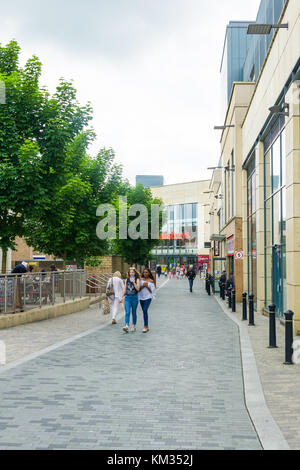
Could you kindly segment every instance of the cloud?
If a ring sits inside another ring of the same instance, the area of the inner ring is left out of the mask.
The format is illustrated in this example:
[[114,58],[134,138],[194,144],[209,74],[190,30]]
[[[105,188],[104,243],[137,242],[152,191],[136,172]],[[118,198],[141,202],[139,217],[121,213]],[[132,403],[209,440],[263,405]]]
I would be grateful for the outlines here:
[[[66,48],[71,55],[99,56],[108,57],[112,60],[122,60],[131,54],[144,53],[146,48],[159,41],[161,36],[174,27],[187,16],[186,4],[181,0],[88,0],[84,1],[64,0],[43,1],[39,0],[19,0],[1,6],[2,16],[17,17],[19,22],[19,35],[33,42],[38,38],[41,43]],[[195,0],[189,0],[192,4]]]
[[0,42],[16,37],[22,47],[24,59],[34,53],[41,58],[43,65],[43,82],[52,90],[60,77],[73,78],[81,102],[91,101],[94,109],[94,126],[99,138],[90,151],[95,154],[100,146],[113,147],[118,161],[123,164],[125,174],[133,183],[136,174],[163,174],[169,183],[209,178],[207,167],[218,163],[220,152],[219,141],[220,135],[213,130],[213,126],[220,123],[220,77],[219,72],[226,26],[229,20],[250,20],[255,18],[259,0],[248,2],[237,0],[100,0],[77,1],[18,0],[1,6],[2,20]]

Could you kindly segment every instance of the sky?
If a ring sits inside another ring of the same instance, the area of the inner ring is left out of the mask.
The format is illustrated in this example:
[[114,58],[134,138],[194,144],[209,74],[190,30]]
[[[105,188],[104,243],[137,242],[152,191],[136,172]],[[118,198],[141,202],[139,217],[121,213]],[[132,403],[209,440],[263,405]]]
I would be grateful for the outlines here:
[[43,73],[41,83],[54,92],[60,78],[72,79],[82,105],[90,100],[94,110],[92,125],[97,134],[97,140],[88,151],[95,156],[101,147],[113,148],[116,154],[116,161],[124,166],[124,175],[134,184],[136,174],[155,174],[164,175],[166,184],[194,181],[210,178],[211,172],[207,171],[207,166],[218,164],[220,153],[220,133],[213,130],[214,125],[221,124],[221,93],[220,69],[226,26],[230,20],[255,20],[260,0],[55,0],[17,0],[8,3],[0,0],[1,23],[0,41],[2,45],[15,38],[22,48],[22,64],[33,55],[37,55],[43,63]]

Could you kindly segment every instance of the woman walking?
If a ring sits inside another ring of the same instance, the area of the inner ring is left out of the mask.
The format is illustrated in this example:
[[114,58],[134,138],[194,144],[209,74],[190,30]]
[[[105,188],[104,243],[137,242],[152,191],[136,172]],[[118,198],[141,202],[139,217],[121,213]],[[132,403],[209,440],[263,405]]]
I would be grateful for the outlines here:
[[155,294],[155,282],[151,271],[147,268],[145,268],[142,274],[140,285],[140,290],[138,295],[142,309],[144,318],[144,326],[143,333],[149,332],[148,311],[153,298]]
[[137,317],[136,312],[138,304],[138,293],[140,289],[140,275],[135,268],[130,268],[128,272],[128,276],[125,282],[125,285],[120,302],[124,301],[125,311],[125,325],[123,329],[127,334],[129,331],[130,319],[130,315],[132,311],[133,325],[131,331],[135,333],[136,329]]
[[117,272],[114,273],[112,278],[110,278],[107,284],[106,291],[106,295],[109,302],[111,306],[112,314],[112,324],[117,324],[116,320],[124,288],[124,284],[121,278],[121,273],[117,271]]

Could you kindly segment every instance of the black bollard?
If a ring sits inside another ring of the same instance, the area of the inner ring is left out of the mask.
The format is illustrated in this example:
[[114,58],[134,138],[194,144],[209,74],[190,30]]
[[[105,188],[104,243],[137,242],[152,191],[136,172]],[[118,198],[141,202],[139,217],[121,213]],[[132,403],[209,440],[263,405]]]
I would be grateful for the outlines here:
[[236,311],[236,292],[234,288],[231,293],[232,299],[232,312],[235,313]]
[[247,321],[247,294],[245,291],[242,295],[243,301],[243,316],[242,320],[245,321]]
[[228,308],[231,309],[232,307],[232,299],[231,295],[232,289],[230,286],[228,289]]
[[211,284],[210,280],[208,280],[207,287],[207,292],[210,297],[211,294]]
[[222,283],[222,300],[225,301],[225,283]]
[[254,319],[254,296],[253,294],[249,294],[249,326],[255,326]]
[[205,289],[208,294],[208,280],[206,276],[205,283]]
[[220,296],[221,300],[222,298],[222,284],[223,283],[219,282]]
[[294,314],[292,311],[288,311],[284,313],[285,317],[285,360],[284,364],[287,365],[293,365],[293,318]]
[[269,347],[270,349],[275,348],[277,348],[276,341],[276,305],[273,304],[269,306]]

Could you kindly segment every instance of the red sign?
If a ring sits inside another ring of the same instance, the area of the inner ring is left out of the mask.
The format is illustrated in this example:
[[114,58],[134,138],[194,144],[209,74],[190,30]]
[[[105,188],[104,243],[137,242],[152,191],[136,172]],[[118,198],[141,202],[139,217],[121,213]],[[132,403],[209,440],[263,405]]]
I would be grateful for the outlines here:
[[160,235],[160,239],[163,240],[181,240],[190,239],[190,235],[187,231],[187,233],[181,233],[177,234],[173,232],[169,234],[167,233],[163,233]]
[[235,252],[235,237],[233,236],[227,239],[227,256],[234,256]]

